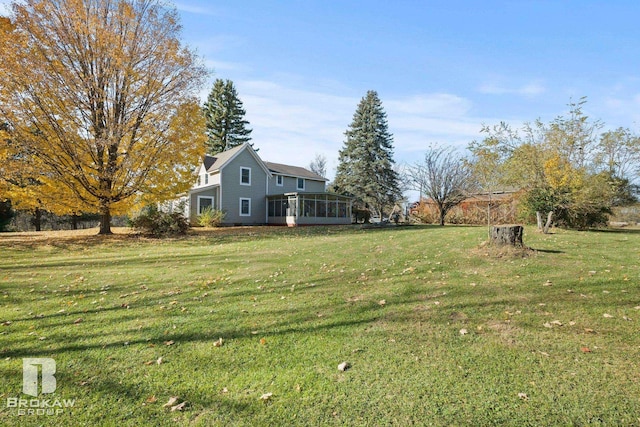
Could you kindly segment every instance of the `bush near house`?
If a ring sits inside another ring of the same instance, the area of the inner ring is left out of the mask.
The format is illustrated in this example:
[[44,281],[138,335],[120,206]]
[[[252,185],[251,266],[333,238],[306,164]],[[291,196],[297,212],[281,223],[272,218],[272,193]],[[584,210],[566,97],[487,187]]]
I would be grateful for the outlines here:
[[197,218],[197,224],[202,227],[219,227],[224,219],[225,215],[223,211],[214,209],[209,206],[200,213]]
[[155,205],[151,205],[144,208],[138,216],[130,220],[131,227],[143,233],[158,237],[185,235],[189,229],[189,224],[183,214],[179,212],[168,213],[160,210]]

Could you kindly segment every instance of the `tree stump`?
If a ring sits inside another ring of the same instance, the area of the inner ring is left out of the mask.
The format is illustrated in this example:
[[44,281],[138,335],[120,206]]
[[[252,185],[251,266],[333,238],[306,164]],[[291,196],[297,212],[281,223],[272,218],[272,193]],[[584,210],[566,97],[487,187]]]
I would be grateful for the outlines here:
[[523,247],[523,235],[524,227],[519,225],[500,225],[498,226],[492,226],[491,231],[491,243],[497,245],[510,245],[516,247]]

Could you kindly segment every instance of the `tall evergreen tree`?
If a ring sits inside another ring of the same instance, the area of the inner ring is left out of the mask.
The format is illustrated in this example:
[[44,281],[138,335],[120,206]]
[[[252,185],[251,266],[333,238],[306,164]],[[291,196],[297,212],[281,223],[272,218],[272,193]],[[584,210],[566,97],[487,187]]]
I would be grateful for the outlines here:
[[359,104],[353,116],[353,120],[345,134],[346,138],[343,149],[339,152],[339,163],[333,188],[338,192],[354,197],[356,204],[374,207],[382,217],[384,208],[402,197],[398,173],[394,170],[393,149],[393,137],[388,130],[387,118],[378,95],[375,91],[368,91]]
[[242,144],[251,140],[250,134],[253,130],[248,128],[249,122],[244,119],[246,112],[234,86],[231,80],[216,79],[203,109],[206,120],[206,134],[208,138],[207,145],[207,154],[213,155]]

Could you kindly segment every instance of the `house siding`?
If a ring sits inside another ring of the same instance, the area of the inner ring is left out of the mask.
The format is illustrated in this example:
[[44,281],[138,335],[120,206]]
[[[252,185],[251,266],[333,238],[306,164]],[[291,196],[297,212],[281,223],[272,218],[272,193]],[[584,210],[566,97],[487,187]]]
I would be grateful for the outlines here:
[[300,191],[297,187],[297,177],[283,176],[283,186],[276,185],[277,181],[277,173],[274,173],[273,177],[269,181],[269,195],[273,195],[297,192],[325,192],[325,181],[318,181],[307,178],[305,178],[305,189]]
[[[266,206],[265,191],[267,184],[267,175],[261,164],[259,164],[251,153],[247,150],[242,151],[222,168],[220,175],[223,190],[222,195],[221,208],[225,213],[225,217],[223,223],[227,225],[240,224],[266,224]],[[251,199],[251,216],[240,216],[240,200],[245,198]],[[240,185],[241,173],[241,167],[245,167],[251,168],[251,185]]]
[[214,208],[217,209],[219,208],[219,187],[209,186],[210,187],[193,189],[190,193],[189,198],[189,204],[188,215],[190,223],[196,223],[198,214],[198,197],[214,197]]

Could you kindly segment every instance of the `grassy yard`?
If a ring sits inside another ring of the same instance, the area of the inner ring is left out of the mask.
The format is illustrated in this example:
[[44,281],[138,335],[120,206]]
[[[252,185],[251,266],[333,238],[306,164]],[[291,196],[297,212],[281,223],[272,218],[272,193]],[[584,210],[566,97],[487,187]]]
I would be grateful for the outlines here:
[[[310,425],[640,425],[640,234],[639,230],[537,234],[525,229],[525,243],[537,250],[526,257],[491,252],[479,246],[486,234],[483,227],[416,227],[380,229],[342,228],[249,228],[214,231],[176,240],[151,240],[132,236],[32,239],[0,235],[0,425],[138,425],[244,425],[249,426]],[[17,415],[17,408],[7,408],[7,399],[22,395],[22,357],[52,357],[57,365],[57,391],[40,399],[75,399],[74,405],[58,415]],[[347,371],[337,370],[341,362],[349,362]],[[164,407],[171,397],[178,397],[171,407]]]

